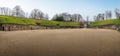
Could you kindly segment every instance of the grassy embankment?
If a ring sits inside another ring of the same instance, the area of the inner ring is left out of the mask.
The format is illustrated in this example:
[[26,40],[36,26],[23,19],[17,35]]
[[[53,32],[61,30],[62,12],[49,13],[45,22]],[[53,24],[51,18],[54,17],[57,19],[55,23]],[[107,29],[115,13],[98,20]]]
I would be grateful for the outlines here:
[[7,23],[11,24],[9,23],[16,24],[26,24],[37,25],[38,24],[44,26],[74,26],[72,27],[76,26],[80,26],[79,22],[61,22],[55,21],[41,20],[37,20],[26,18],[22,18],[10,16],[4,16],[0,15],[0,23]]
[[112,19],[110,20],[106,20],[94,22],[90,25],[95,26],[100,26],[112,24],[116,25],[120,25],[120,20],[118,19]]

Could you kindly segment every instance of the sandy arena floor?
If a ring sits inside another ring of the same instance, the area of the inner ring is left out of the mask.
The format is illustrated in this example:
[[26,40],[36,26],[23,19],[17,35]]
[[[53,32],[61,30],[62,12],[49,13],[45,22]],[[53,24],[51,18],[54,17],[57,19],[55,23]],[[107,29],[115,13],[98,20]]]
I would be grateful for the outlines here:
[[41,30],[25,31],[21,31],[3,32],[1,30],[0,35],[0,56],[120,56],[120,32],[118,32],[113,30],[101,29],[56,29],[54,30]]

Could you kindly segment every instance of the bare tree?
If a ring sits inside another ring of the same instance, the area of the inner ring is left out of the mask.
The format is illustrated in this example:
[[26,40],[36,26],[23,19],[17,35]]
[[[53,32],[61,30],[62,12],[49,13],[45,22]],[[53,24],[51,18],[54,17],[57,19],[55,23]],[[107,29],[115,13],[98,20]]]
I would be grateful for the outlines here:
[[92,17],[94,18],[94,21],[98,21],[97,18],[97,16]]
[[112,12],[110,11],[106,11],[105,14],[106,19],[111,19],[112,17]]
[[105,16],[107,20],[108,18],[108,11],[105,11]]
[[47,13],[44,18],[44,20],[49,20],[49,17]]
[[34,11],[33,9],[30,15],[30,18],[37,19],[37,15],[39,10],[38,9],[34,9]]
[[13,16],[20,17],[25,17],[25,13],[21,8],[20,6],[15,6],[13,10]]
[[0,7],[0,15],[5,15],[10,16],[12,14],[12,10],[10,8],[4,7]]
[[101,19],[104,20],[105,20],[105,14],[103,14],[105,13],[101,14]]
[[78,14],[77,15],[78,22],[79,22],[83,19],[82,15]]
[[13,10],[10,9],[6,7],[0,7],[0,15],[14,16],[18,17],[29,18],[28,15],[30,16],[30,18],[38,19],[47,20],[48,20],[49,17],[48,14],[44,14],[43,12],[38,9],[36,9],[32,10],[31,14],[28,14],[28,13],[23,11],[20,6],[18,6],[18,5],[14,7]]
[[109,11],[109,18],[112,19],[112,13],[113,12]]
[[4,15],[4,11],[3,13],[4,10],[2,6],[0,9],[0,14],[3,15]]
[[33,9],[30,15],[30,18],[37,19],[44,19],[44,13],[38,9],[34,9],[34,11]]
[[115,10],[116,18],[120,19],[120,10],[116,8]]
[[9,9],[8,7],[8,16],[12,16],[12,9]]
[[44,16],[45,16],[43,12],[39,11],[38,12],[38,19],[40,19],[44,20]]
[[97,21],[105,20],[105,14],[104,13],[100,13],[96,16],[94,16],[94,20]]
[[80,22],[82,20],[82,16],[79,14],[73,14],[72,17],[72,21]]

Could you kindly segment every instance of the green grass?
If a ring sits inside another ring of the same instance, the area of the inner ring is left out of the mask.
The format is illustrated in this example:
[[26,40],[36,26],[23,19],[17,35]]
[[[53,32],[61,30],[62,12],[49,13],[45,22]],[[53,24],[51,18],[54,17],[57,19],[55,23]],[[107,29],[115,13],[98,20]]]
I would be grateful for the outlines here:
[[26,18],[22,18],[10,16],[6,16],[0,15],[0,23],[7,23],[11,24],[9,23],[18,24],[28,24],[35,25],[39,24],[45,26],[59,26],[57,25],[62,26],[80,26],[79,22],[63,22],[55,21],[41,20],[37,20]]
[[80,26],[79,22],[65,22],[53,21],[47,21],[43,20],[39,20],[36,22],[41,24],[39,25],[51,26]]
[[9,23],[22,24],[35,24],[35,20],[29,19],[21,18],[10,16],[0,16],[0,23]]
[[106,20],[94,22],[90,25],[94,26],[99,26],[111,24],[120,25],[120,20],[118,19],[113,19],[109,20]]

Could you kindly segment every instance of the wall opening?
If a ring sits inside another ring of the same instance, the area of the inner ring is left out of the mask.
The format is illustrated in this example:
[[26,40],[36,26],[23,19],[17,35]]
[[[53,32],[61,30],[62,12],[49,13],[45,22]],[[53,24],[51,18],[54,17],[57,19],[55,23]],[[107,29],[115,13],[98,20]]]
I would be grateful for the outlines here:
[[11,31],[10,26],[8,27],[8,31]]
[[4,31],[5,29],[5,27],[1,27],[3,28],[0,30]]

